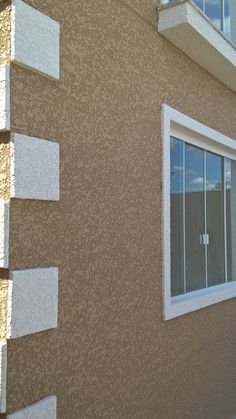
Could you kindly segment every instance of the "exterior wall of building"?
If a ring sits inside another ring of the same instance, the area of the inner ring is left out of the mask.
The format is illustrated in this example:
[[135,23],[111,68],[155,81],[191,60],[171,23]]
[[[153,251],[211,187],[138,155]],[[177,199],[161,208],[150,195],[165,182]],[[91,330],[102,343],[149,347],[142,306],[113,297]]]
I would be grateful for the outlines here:
[[[58,419],[120,418],[124,419],[229,419],[236,414],[236,373],[235,354],[236,338],[235,329],[236,301],[231,300],[167,322],[163,321],[162,290],[161,153],[161,105],[165,103],[211,127],[232,137],[236,136],[236,96],[157,33],[155,0],[71,0],[67,2],[52,0],[27,0],[26,2],[60,23],[61,39],[60,80],[56,81],[11,63],[11,131],[60,143],[60,202],[11,199],[10,226],[10,270],[55,266],[59,267],[59,323],[57,328],[8,341],[7,400],[7,414],[12,413],[53,394],[57,396]],[[6,285],[4,281],[0,301],[0,311],[4,313],[4,292]]]

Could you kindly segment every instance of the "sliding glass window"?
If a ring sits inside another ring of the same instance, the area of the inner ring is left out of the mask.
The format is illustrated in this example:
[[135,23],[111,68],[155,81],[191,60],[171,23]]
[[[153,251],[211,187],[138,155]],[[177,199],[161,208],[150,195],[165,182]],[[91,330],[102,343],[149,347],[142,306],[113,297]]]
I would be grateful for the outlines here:
[[230,159],[189,144],[172,136],[171,141],[171,198],[171,295],[175,296],[236,280],[236,260],[233,256],[236,249],[236,162]]

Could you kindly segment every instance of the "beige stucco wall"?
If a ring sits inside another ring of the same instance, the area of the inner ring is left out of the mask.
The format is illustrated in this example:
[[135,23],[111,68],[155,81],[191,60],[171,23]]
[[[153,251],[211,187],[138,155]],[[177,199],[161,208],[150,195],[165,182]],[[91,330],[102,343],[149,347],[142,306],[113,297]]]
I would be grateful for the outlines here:
[[58,419],[145,419],[230,419],[236,412],[236,365],[235,358],[236,336],[235,329],[236,301],[232,300],[167,322],[162,318],[161,191],[161,104],[165,103],[211,127],[232,137],[236,137],[236,96],[157,33],[154,0],[71,0],[67,2],[52,0],[30,0],[26,1],[61,23],[61,78],[58,83],[12,64],[11,76],[11,130],[38,137],[58,140],[61,148],[61,201],[52,203],[32,201],[11,200],[10,269],[56,265],[60,270],[59,328],[8,342],[8,374],[7,405],[10,412],[36,401],[49,394],[56,394],[58,398]]

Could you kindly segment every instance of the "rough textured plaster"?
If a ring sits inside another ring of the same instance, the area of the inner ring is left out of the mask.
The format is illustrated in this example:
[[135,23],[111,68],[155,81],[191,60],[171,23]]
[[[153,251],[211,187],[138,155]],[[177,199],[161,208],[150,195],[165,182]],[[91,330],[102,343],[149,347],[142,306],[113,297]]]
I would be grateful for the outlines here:
[[9,135],[4,133],[0,133],[0,199],[3,200],[8,200],[10,196],[10,148]]
[[11,27],[11,10],[10,1],[4,1],[0,3],[0,64],[7,63],[10,61],[11,47],[11,41],[10,37]]
[[42,268],[38,269],[19,270],[10,272],[10,278],[8,288],[7,338],[12,339],[26,335],[57,327],[58,317],[58,268]]
[[59,78],[60,70],[60,31],[59,24],[48,17],[39,11],[29,6],[20,0],[13,0],[12,4],[11,39],[11,59],[21,65],[25,66],[41,73],[44,75],[57,79]]
[[153,1],[88,0],[61,2],[54,0],[32,0],[27,2],[61,23],[61,80],[56,83],[12,64],[12,127],[15,131],[42,138],[55,138],[61,146],[61,200],[57,202],[44,202],[11,200],[11,269],[57,264],[60,269],[60,294],[59,327],[54,330],[13,340],[8,343],[8,410],[13,412],[50,394],[58,395],[58,419],[82,418],[87,419],[225,419],[234,415],[236,411],[235,319],[236,315],[235,301],[226,302],[164,323],[162,313],[161,198],[161,104],[165,103],[231,137],[235,137],[236,127],[235,109],[236,95],[220,83],[157,33]]
[[14,413],[7,416],[7,419],[56,419],[57,415],[56,414],[56,407],[57,401],[56,396],[50,396],[38,402],[19,411]]
[[18,134],[11,134],[11,197],[23,199],[54,200],[59,200],[59,146],[57,143],[27,136]]

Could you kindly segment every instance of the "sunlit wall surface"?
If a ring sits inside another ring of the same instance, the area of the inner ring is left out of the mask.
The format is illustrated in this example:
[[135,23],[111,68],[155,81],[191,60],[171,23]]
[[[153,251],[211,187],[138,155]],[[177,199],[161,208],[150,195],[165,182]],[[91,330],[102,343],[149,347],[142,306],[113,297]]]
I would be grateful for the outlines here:
[[[196,4],[212,21],[218,29],[222,31],[230,40],[236,44],[236,0],[192,0],[192,2]],[[172,3],[176,3],[176,0],[161,0],[162,4]]]

